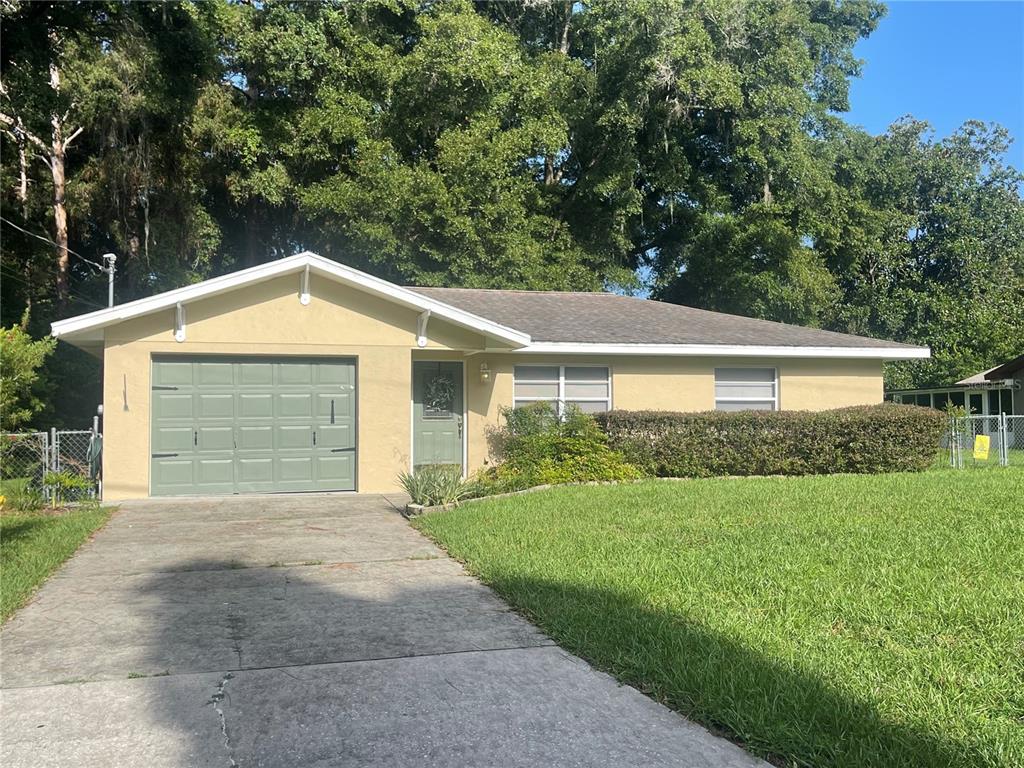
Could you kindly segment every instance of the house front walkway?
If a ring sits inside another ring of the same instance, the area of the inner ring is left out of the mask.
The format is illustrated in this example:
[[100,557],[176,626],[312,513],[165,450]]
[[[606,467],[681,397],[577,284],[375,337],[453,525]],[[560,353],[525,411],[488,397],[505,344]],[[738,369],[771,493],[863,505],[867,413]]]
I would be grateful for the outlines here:
[[115,766],[389,766],[762,766],[766,765],[560,649],[405,523],[390,499],[379,496],[302,495],[126,502],[106,527],[73,558],[0,631],[0,763],[7,768]]

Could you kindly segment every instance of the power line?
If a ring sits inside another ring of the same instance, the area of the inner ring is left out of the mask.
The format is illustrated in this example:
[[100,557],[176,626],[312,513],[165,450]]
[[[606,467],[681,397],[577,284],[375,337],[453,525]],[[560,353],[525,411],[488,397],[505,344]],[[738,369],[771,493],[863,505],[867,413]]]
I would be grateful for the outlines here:
[[[56,242],[44,236],[34,233],[5,218],[0,215],[0,221],[20,231],[25,234],[42,241],[56,248],[62,248]],[[66,248],[69,254],[73,254],[94,268],[102,272],[103,270],[102,266],[84,256],[69,248]]]
[[[12,280],[28,288],[36,288],[37,286],[31,283],[21,276],[13,273],[7,268],[0,267],[0,274],[3,278]],[[77,297],[72,301],[101,309],[107,309],[109,306],[87,299]]]

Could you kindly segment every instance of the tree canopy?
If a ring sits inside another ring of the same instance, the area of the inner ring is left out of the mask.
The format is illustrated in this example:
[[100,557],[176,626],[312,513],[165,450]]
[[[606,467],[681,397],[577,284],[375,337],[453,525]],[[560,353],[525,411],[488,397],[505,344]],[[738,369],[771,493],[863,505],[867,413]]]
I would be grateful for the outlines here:
[[[935,359],[890,367],[889,383],[905,386],[946,382],[1024,351],[1024,216],[1020,173],[1005,162],[1009,136],[999,127],[970,121],[951,137],[936,140],[927,125],[908,117],[877,137],[844,122],[850,81],[861,71],[853,46],[873,31],[886,10],[874,0],[537,0],[522,2],[363,0],[359,2],[50,3],[1,0],[0,93],[3,323],[11,324],[31,307],[31,329],[38,337],[53,318],[103,306],[105,277],[98,269],[101,253],[118,253],[117,296],[123,301],[309,248],[388,279],[427,285],[649,291],[660,300],[932,345]],[[60,348],[47,364],[58,373],[85,363]]]

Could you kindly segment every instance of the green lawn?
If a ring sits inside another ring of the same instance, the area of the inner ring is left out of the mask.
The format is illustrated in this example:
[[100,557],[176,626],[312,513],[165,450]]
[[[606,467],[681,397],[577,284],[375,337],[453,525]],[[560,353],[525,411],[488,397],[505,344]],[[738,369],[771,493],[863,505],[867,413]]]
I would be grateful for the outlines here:
[[1024,472],[1010,468],[999,472],[936,471],[915,475],[724,479],[565,488],[475,503],[414,522],[562,645],[645,692],[779,764],[798,766],[1022,766],[1024,755]]
[[41,512],[0,514],[0,622],[5,620],[24,603],[39,585],[61,564],[70,557],[87,538],[107,521],[112,510],[108,508],[84,507],[60,513]]

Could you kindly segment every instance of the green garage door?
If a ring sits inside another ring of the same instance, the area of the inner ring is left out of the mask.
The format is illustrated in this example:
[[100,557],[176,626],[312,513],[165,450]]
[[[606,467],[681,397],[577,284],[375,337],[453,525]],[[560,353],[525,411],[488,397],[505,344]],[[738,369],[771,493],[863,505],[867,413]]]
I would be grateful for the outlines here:
[[356,368],[353,359],[239,357],[154,358],[152,375],[151,492],[153,496],[298,491],[354,490],[356,458]]

